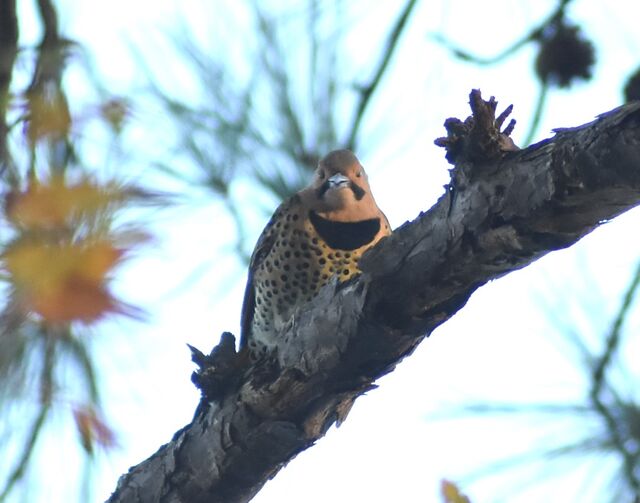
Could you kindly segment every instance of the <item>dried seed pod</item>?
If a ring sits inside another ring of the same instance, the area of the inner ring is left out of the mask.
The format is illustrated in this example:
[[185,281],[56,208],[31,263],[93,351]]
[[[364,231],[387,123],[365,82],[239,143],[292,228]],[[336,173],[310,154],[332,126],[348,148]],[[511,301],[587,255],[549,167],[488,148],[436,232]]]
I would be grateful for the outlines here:
[[579,27],[566,24],[565,20],[561,19],[549,25],[542,33],[539,40],[540,46],[535,65],[535,69],[538,76],[542,81],[562,88],[567,88],[577,79],[589,80],[592,76],[592,68],[595,61],[595,51],[592,43],[583,36]]

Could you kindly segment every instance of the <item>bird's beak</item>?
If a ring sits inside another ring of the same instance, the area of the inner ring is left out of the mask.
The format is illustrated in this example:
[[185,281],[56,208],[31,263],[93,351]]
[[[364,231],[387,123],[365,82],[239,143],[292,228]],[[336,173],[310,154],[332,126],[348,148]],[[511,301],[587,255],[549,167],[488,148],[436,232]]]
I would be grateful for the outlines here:
[[343,187],[341,186],[348,187],[350,183],[350,182],[349,178],[344,175],[337,173],[329,178],[327,181],[328,181],[330,187]]

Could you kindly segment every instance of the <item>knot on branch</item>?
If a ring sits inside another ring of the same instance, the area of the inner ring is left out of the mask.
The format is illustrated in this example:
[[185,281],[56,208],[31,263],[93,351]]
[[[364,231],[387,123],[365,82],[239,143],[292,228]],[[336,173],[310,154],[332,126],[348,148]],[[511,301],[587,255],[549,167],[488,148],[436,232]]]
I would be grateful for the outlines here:
[[446,149],[446,159],[452,164],[457,166],[466,162],[475,165],[479,165],[496,161],[503,157],[505,152],[520,150],[510,137],[516,122],[513,118],[502,132],[502,126],[507,117],[512,113],[513,105],[508,106],[496,119],[496,112],[497,102],[493,96],[487,101],[483,100],[480,90],[471,90],[469,104],[473,113],[463,121],[456,118],[447,118],[444,124],[448,136],[435,139],[435,144]]
[[236,352],[234,335],[229,332],[224,332],[218,345],[214,347],[209,355],[205,355],[202,351],[188,344],[192,356],[192,360],[199,368],[192,373],[191,380],[201,392],[203,400],[210,401],[218,401],[232,388],[239,382],[243,367],[243,354]]

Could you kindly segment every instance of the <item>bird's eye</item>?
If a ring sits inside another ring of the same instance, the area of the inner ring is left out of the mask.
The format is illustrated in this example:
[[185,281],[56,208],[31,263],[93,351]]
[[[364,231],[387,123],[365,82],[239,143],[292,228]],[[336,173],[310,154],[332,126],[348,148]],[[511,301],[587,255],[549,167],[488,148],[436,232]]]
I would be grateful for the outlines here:
[[319,179],[321,179],[321,180],[325,178],[325,174],[324,171],[319,171],[318,174]]
[[356,172],[356,177],[360,178],[362,175],[362,170],[360,170]]

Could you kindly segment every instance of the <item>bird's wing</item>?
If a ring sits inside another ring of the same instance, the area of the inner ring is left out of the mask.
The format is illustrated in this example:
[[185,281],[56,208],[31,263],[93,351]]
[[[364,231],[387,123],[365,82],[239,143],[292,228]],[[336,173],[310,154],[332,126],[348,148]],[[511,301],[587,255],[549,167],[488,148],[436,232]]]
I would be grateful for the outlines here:
[[275,229],[275,223],[282,218],[283,214],[289,210],[292,204],[296,204],[300,200],[294,196],[281,204],[276,210],[262,232],[258,240],[250,260],[248,271],[248,275],[241,313],[241,322],[240,349],[247,347],[251,329],[255,306],[255,296],[254,273],[269,254],[277,237],[277,233]]

